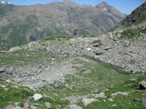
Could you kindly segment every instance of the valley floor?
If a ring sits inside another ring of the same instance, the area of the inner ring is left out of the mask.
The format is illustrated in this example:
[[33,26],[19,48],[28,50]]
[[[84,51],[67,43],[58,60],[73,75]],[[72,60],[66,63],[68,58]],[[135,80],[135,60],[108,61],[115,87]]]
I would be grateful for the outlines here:
[[[98,56],[102,55],[99,51],[105,44],[97,38],[59,38],[51,39],[52,38],[41,41],[35,42],[31,42],[30,44],[19,47],[12,48],[6,52],[0,52],[0,78],[0,108],[9,109],[17,109],[18,107],[24,109],[45,109],[49,108],[54,109],[144,109],[145,102],[146,96],[146,90],[141,90],[139,86],[139,82],[146,80],[146,73],[142,72],[136,73],[132,73],[123,69],[118,66],[106,63],[99,60]],[[35,93],[41,95],[40,99],[36,100],[34,98]]]

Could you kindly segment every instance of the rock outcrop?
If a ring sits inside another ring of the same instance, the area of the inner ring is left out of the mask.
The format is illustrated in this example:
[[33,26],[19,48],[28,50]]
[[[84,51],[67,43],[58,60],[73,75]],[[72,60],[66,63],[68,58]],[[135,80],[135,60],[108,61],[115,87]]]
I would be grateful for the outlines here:
[[146,81],[141,81],[139,84],[139,88],[143,90],[146,89]]
[[128,25],[128,27],[135,24],[143,21],[146,17],[146,2],[144,3],[136,9],[133,11],[132,12],[132,13],[125,18],[124,19],[120,24],[122,26],[127,27]]

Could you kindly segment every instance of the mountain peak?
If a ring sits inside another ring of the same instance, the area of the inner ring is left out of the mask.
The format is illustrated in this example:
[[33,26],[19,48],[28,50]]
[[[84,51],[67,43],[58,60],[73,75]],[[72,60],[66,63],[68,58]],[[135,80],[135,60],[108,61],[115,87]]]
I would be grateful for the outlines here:
[[65,0],[62,2],[66,4],[71,3],[71,1],[69,0]]
[[108,5],[109,4],[104,1],[100,3],[95,6],[96,8],[101,9],[107,10],[108,9],[112,7]]
[[107,4],[104,0],[103,2],[99,3],[99,5],[108,6],[108,2]]
[[[115,8],[111,6],[107,3],[104,1],[100,3],[95,6],[97,9],[111,13],[117,15],[122,15],[122,13],[118,10]],[[124,16],[123,15],[123,17],[124,17]]]
[[65,0],[62,2],[66,5],[70,6],[74,6],[75,4],[75,3],[69,0]]
[[64,0],[64,2],[70,2],[70,0]]

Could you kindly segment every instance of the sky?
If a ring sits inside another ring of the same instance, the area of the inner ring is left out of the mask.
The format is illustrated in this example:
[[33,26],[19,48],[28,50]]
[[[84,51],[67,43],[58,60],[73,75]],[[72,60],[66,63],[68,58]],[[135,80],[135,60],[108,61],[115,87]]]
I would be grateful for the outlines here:
[[[69,0],[78,4],[83,4],[90,5],[94,6],[101,2],[105,1],[105,2],[114,7],[120,11],[125,14],[129,14],[135,9],[143,3],[146,2],[146,0]],[[40,4],[44,4],[57,1],[60,2],[64,1],[62,0],[7,0],[13,4],[18,5],[25,5]]]

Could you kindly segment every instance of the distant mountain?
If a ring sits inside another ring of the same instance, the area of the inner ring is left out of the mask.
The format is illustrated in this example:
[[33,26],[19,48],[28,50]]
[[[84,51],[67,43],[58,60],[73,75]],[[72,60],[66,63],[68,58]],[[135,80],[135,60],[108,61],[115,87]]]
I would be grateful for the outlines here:
[[123,15],[121,15],[121,12],[115,8],[109,5],[105,2],[103,2],[96,5],[96,7],[97,9],[105,11],[111,14],[116,18],[117,16],[119,19],[123,19]]
[[107,3],[103,2],[95,6],[96,7],[85,5],[79,5],[75,3],[68,0],[64,0],[63,2],[55,2],[47,4],[42,5],[38,4],[29,6],[15,6],[11,4],[7,4],[0,6],[0,12],[2,12],[1,16],[0,25],[0,42],[1,40],[0,47],[3,48],[8,48],[28,43],[28,42],[37,40],[48,37],[55,36],[74,36],[72,35],[81,36],[85,36],[100,35],[106,32],[116,25],[119,22],[126,16],[114,8],[108,5]]

